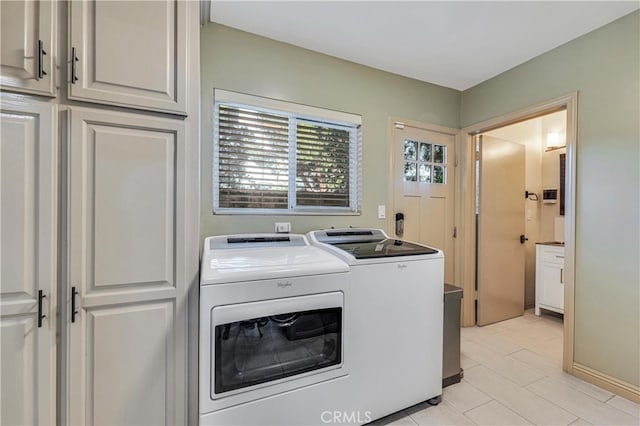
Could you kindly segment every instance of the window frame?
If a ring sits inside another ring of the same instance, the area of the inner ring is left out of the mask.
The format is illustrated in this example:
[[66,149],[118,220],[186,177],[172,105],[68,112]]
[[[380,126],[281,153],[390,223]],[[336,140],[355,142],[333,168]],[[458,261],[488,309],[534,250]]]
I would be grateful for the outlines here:
[[[289,102],[214,88],[213,119],[213,174],[212,179],[213,213],[217,215],[327,215],[344,216],[361,214],[362,194],[362,120],[360,115]],[[248,108],[258,111],[286,116],[288,120],[289,135],[288,146],[289,169],[287,195],[288,193],[288,209],[220,207],[220,171],[219,162],[220,158],[219,139],[219,104],[240,108]],[[296,154],[297,150],[297,122],[310,123],[349,131],[349,207],[325,206],[313,206],[297,205],[296,192],[297,166]]]

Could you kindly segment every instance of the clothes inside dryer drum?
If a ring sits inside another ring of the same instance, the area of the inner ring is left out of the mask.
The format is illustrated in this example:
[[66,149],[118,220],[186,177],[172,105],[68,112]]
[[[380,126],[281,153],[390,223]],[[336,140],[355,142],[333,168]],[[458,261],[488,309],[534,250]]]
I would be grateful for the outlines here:
[[341,362],[341,326],[342,308],[337,308],[326,309],[279,315],[275,317],[263,317],[219,325],[215,329],[216,346],[215,367],[216,371],[215,392],[220,393],[271,381],[338,364]]

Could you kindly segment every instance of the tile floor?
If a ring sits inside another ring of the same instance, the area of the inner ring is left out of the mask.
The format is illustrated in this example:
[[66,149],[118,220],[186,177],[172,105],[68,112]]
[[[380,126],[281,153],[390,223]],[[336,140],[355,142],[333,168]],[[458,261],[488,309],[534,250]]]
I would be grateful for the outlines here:
[[445,388],[443,392],[443,400],[438,406],[429,406],[426,402],[374,422],[378,425],[475,425],[640,425],[640,405],[620,397],[565,373],[561,370],[563,325],[561,319],[551,313],[536,317],[531,309],[521,317],[483,327],[463,328],[461,332],[461,365],[464,370],[464,377],[461,382]]

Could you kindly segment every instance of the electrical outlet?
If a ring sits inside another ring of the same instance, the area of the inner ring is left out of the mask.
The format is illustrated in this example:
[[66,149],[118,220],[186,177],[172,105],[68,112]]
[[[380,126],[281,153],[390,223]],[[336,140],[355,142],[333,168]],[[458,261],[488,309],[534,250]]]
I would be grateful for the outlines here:
[[280,223],[275,223],[275,232],[278,233],[287,233],[291,232],[291,223],[287,222],[284,222]]
[[378,205],[378,219],[385,219],[386,217],[386,206],[384,205]]

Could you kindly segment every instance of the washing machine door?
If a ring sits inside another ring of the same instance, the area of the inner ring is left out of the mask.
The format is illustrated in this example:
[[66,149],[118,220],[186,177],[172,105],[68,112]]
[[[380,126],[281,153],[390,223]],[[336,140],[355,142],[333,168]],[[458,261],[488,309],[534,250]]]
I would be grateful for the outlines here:
[[343,322],[344,296],[342,292],[327,293],[213,307],[211,311],[211,333],[210,396],[213,401],[228,398],[236,404],[240,400],[252,400],[319,382],[346,374],[341,369],[343,362]]

